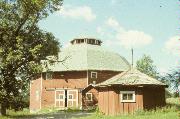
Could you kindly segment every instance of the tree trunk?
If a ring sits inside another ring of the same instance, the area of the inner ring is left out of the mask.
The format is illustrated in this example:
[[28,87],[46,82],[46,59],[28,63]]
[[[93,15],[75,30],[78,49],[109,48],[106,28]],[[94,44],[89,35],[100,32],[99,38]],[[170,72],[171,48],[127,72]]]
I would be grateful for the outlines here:
[[1,115],[5,116],[6,114],[6,104],[2,103],[1,106]]

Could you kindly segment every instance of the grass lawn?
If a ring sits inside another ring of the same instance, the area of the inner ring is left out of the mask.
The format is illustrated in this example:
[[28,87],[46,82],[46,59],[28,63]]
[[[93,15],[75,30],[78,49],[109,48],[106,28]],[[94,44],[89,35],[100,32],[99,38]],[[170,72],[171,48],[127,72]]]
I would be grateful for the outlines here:
[[140,114],[136,113],[138,114],[131,115],[127,115],[111,116],[95,115],[95,114],[91,116],[87,117],[79,118],[80,119],[179,119],[178,114],[178,113],[172,110],[168,112],[158,112],[160,111],[156,112],[143,112]]
[[[180,119],[180,99],[176,98],[168,98],[167,101],[167,106],[163,108],[155,110],[149,111],[138,111],[133,114],[129,115],[110,116],[106,116],[98,114],[95,112],[90,116],[82,117],[77,119]],[[7,112],[8,116],[5,117],[1,116],[0,115],[0,119],[12,119],[17,118],[15,119],[22,117],[32,116],[36,116],[42,114],[52,113],[57,112],[57,110],[53,110],[49,111],[49,109],[47,110],[42,110],[40,113],[36,114],[30,114],[28,109],[26,109],[22,111],[15,112],[11,110],[8,110]],[[68,111],[66,112],[72,113],[72,111]],[[74,117],[73,119],[75,119]]]
[[80,118],[78,119],[180,119],[180,99],[178,98],[170,98],[166,100],[167,104],[167,106],[163,108],[155,110],[149,111],[143,111],[135,112],[135,114],[127,115],[110,116],[106,116],[97,114],[92,115],[92,116]]

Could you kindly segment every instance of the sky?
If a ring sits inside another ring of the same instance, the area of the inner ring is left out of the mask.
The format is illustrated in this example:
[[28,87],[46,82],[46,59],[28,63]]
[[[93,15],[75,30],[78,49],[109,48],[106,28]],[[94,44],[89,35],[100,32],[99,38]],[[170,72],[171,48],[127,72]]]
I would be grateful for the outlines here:
[[39,23],[40,28],[49,32],[52,32],[56,38],[58,38],[62,46],[65,47],[69,46],[69,43],[72,39],[82,37],[87,37],[96,38],[102,40],[102,46],[113,51],[118,53],[126,58],[131,63],[131,50],[132,46],[134,50],[134,63],[144,55],[142,54],[150,55],[154,62],[156,66],[158,71],[163,74],[171,71],[178,68],[180,64],[180,2],[177,0],[64,0],[63,4],[60,11],[55,12]]

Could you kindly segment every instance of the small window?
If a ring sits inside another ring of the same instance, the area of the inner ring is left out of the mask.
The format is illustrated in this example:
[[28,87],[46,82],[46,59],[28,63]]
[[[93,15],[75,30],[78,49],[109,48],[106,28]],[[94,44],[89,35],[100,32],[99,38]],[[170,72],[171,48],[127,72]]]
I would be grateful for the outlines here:
[[135,91],[120,91],[121,101],[122,102],[135,102]]
[[92,101],[92,93],[86,93],[86,100],[88,101]]
[[77,43],[80,43],[81,41],[81,39],[79,39],[78,38]]
[[46,72],[46,80],[51,80],[52,78],[52,72]]
[[84,39],[81,39],[81,43],[84,43]]
[[69,94],[68,99],[73,99],[73,95],[71,94]]
[[95,79],[96,77],[97,79],[97,72],[91,72],[91,78]]
[[64,98],[63,94],[59,94],[59,99],[63,99]]

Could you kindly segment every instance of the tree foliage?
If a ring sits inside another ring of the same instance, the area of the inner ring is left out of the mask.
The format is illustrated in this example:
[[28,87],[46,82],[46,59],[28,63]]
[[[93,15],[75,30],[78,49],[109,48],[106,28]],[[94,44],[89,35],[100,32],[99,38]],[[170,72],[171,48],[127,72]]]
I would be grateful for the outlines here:
[[0,3],[0,98],[1,108],[2,114],[6,114],[5,113],[6,108],[21,94],[21,91],[27,90],[27,85],[30,79],[37,73],[41,71],[40,61],[49,55],[57,55],[59,48],[59,43],[51,33],[41,30],[38,25],[39,21],[47,17],[49,14],[59,10],[62,4],[62,0],[1,0]]
[[136,62],[136,68],[140,71],[154,78],[157,78],[158,75],[156,74],[158,74],[156,70],[156,67],[153,63],[153,61],[150,56],[146,55],[142,55],[144,56]]
[[161,80],[169,86],[169,90],[172,90],[170,91],[175,93],[173,93],[175,97],[179,96],[180,92],[179,88],[178,90],[180,83],[180,70],[178,69],[176,70],[171,71],[173,72],[168,73],[165,75],[161,77]]

